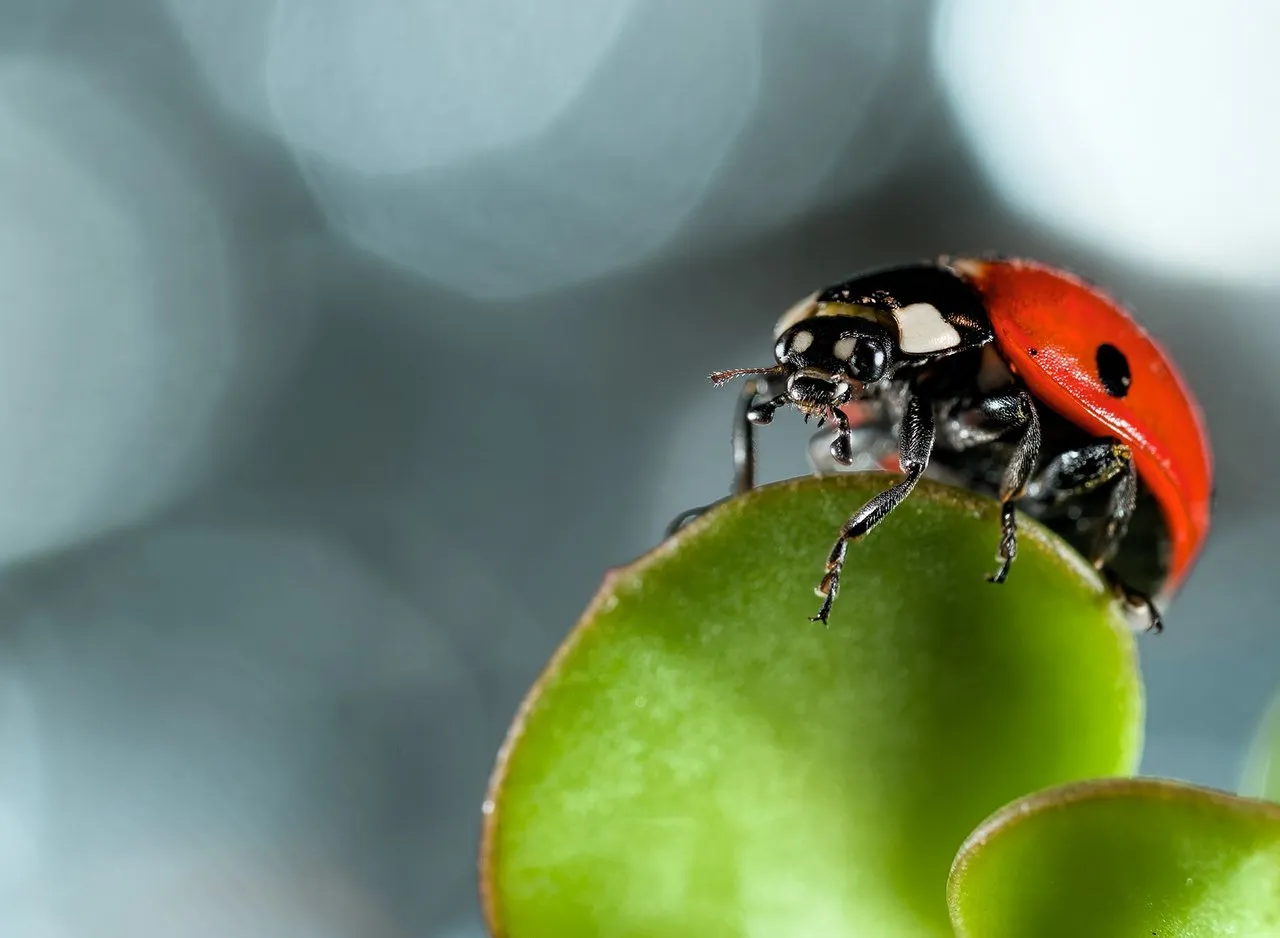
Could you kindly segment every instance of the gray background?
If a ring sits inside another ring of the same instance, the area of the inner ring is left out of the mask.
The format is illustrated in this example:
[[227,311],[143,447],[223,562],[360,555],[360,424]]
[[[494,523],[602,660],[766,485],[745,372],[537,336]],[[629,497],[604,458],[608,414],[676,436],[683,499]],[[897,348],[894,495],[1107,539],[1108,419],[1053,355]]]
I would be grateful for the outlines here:
[[[1173,353],[1204,402],[1219,464],[1220,507],[1211,544],[1160,638],[1142,642],[1151,711],[1146,770],[1232,788],[1253,729],[1280,679],[1280,636],[1275,627],[1277,323],[1280,87],[1264,44],[1280,27],[1264,4],[1032,4],[751,0],[560,2],[381,0],[0,0],[0,687],[0,933],[7,938],[90,936],[478,936],[472,868],[483,786],[495,747],[522,693],[610,567],[649,548],[674,512],[723,494],[732,392],[712,392],[703,377],[714,368],[764,363],[774,317],[801,294],[863,268],[945,252],[1000,250],[1070,265],[1122,294]],[[803,428],[789,415],[763,438],[766,477],[803,473]]]

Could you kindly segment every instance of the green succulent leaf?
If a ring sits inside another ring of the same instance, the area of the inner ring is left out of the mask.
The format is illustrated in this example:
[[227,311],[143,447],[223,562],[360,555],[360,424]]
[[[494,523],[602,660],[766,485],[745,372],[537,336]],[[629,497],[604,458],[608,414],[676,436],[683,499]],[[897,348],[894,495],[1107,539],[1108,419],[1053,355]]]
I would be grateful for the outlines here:
[[849,512],[893,480],[877,473],[781,482],[724,503],[630,566],[615,570],[526,699],[499,758],[487,807],[480,871],[486,913],[495,934],[515,938],[718,936],[951,936],[944,889],[953,856],[968,833],[992,811],[1016,797],[1060,782],[1133,772],[1141,747],[1142,698],[1133,637],[1093,571],[1061,541],[1024,519],[1017,561],[1005,585],[988,584],[999,528],[997,504],[956,489],[926,482],[868,538],[852,547],[829,629],[808,620],[819,604],[814,591],[833,537]]
[[1280,698],[1276,698],[1270,706],[1260,725],[1251,747],[1240,791],[1245,795],[1280,802]]
[[982,825],[959,852],[949,884],[949,899],[957,938],[1144,938],[1274,938],[1280,934],[1280,806],[1179,783],[1153,779],[1113,779],[1073,784],[1037,793],[1006,807]]

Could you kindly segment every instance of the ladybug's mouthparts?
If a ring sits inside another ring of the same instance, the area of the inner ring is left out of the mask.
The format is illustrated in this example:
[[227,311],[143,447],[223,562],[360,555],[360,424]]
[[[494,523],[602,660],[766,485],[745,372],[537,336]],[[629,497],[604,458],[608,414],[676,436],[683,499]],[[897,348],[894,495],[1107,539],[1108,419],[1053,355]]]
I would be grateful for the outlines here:
[[834,375],[815,369],[802,369],[789,376],[787,383],[787,397],[799,410],[814,416],[823,415],[829,410],[849,401],[855,394],[855,384],[861,385],[842,375]]

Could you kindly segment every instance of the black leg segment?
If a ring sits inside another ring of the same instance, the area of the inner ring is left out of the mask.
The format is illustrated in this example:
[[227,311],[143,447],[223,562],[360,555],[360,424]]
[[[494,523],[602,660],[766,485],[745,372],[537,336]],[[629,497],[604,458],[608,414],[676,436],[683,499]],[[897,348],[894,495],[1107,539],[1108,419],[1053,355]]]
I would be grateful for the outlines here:
[[1041,441],[1040,420],[1030,395],[1026,390],[989,397],[981,403],[981,412],[991,423],[1011,430],[1020,428],[1022,432],[1002,476],[999,494],[1001,502],[1001,535],[997,556],[1000,565],[996,572],[987,576],[989,583],[1003,583],[1017,554],[1017,530],[1015,502],[1025,494],[1030,479],[1038,464]]
[[823,601],[818,614],[811,620],[826,623],[839,588],[840,576],[850,542],[864,537],[910,494],[927,468],[935,440],[935,427],[931,403],[912,395],[906,401],[898,440],[900,466],[905,476],[900,482],[872,498],[846,521],[829,555],[824,576],[817,590]]
[[1155,633],[1163,632],[1163,622],[1159,611],[1151,598],[1144,593],[1134,590],[1126,584],[1109,567],[1102,567],[1101,572],[1116,599],[1126,606],[1128,610],[1146,618],[1148,624],[1146,630]]
[[1109,565],[1126,533],[1137,506],[1139,479],[1129,446],[1116,440],[1103,440],[1096,443],[1063,453],[1049,464],[1030,486],[1031,496],[1053,503],[1060,503],[1112,483],[1107,503],[1107,511],[1091,549],[1089,559],[1105,578],[1116,598],[1132,611],[1146,617],[1149,631],[1158,632],[1163,628],[1161,616],[1150,597],[1124,583]]
[[1124,464],[1110,494],[1106,519],[1093,547],[1091,559],[1097,568],[1101,569],[1111,561],[1126,533],[1137,506],[1138,492],[1138,475],[1129,448],[1122,447]]
[[1028,487],[1029,496],[1053,504],[1059,504],[1071,498],[1091,492],[1116,478],[1131,465],[1131,453],[1128,446],[1116,440],[1104,440],[1062,453],[1051,461]]
[[[765,377],[752,377],[744,382],[738,401],[732,429],[733,477],[730,496],[744,493],[755,487],[755,463],[754,426],[768,424],[772,419],[775,410],[787,402],[786,393]],[[702,514],[718,502],[683,511],[667,525],[665,536],[669,537],[690,521]]]

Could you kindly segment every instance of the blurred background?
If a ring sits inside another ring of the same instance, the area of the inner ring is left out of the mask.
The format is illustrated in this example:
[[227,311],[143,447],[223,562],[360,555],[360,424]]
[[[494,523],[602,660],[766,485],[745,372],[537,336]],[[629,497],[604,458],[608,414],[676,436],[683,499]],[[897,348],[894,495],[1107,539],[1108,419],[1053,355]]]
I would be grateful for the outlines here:
[[[710,369],[767,362],[775,316],[799,296],[864,268],[945,253],[999,250],[1066,264],[1124,296],[1175,356],[1205,405],[1220,471],[1217,528],[1162,637],[1142,641],[1149,692],[1147,771],[1234,788],[1253,729],[1280,681],[1277,576],[1280,349],[1280,81],[1273,62],[1280,7],[1256,2],[912,0],[594,0],[575,3],[504,0],[0,0],[0,809],[0,932],[5,938],[330,936],[480,938],[473,862],[486,774],[514,707],[610,567],[652,547],[673,514],[726,493],[732,392],[709,388]],[[765,477],[805,473],[803,424],[790,414],[761,437]]]

